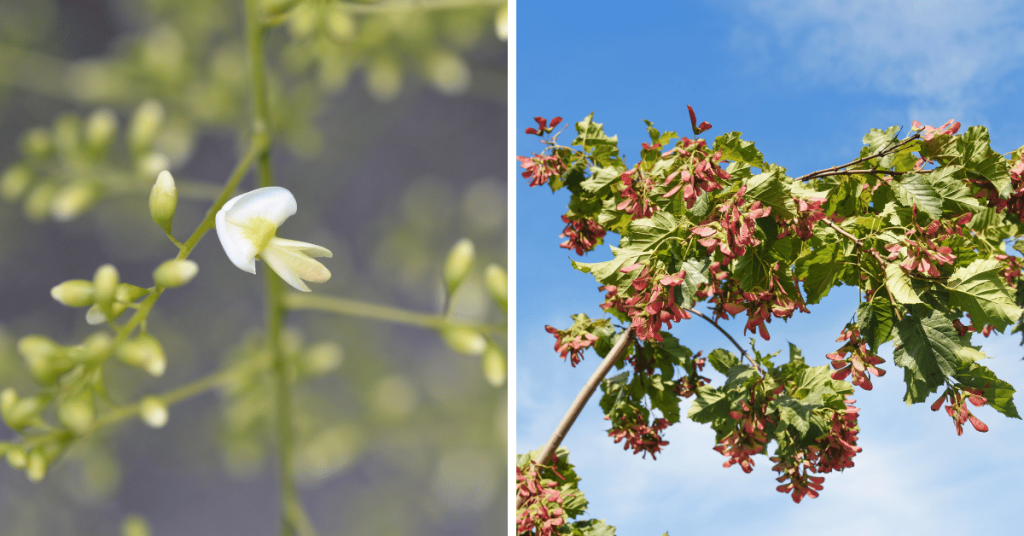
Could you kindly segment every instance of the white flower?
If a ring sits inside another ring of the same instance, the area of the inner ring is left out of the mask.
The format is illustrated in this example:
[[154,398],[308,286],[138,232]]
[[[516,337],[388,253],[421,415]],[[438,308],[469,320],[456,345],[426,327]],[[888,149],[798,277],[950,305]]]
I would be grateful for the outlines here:
[[238,196],[228,201],[216,215],[216,231],[228,258],[240,269],[255,274],[255,262],[257,258],[261,259],[285,281],[293,287],[302,291],[311,291],[302,280],[318,283],[326,282],[331,274],[322,264],[310,257],[331,257],[332,253],[325,248],[312,244],[275,237],[278,227],[297,210],[295,198],[287,189],[279,187],[265,187]]

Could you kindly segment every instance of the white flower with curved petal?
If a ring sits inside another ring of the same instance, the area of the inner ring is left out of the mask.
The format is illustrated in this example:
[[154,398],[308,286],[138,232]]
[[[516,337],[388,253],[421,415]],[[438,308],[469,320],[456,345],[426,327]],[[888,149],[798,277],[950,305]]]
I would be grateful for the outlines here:
[[265,187],[238,196],[228,201],[217,214],[215,222],[218,236],[225,251],[232,263],[242,270],[255,274],[255,263],[257,258],[261,259],[285,281],[293,287],[301,291],[310,292],[304,281],[319,283],[326,282],[331,274],[323,265],[311,257],[332,257],[332,253],[325,248],[313,244],[276,237],[277,228],[297,210],[295,198],[287,189],[279,187]]

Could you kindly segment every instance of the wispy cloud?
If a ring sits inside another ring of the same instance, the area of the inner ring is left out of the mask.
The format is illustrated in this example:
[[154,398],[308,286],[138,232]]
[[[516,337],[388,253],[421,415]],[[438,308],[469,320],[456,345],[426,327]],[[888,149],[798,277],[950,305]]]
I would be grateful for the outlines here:
[[1013,73],[1020,72],[1024,56],[1024,12],[1017,1],[897,0],[863,0],[855,2],[835,0],[749,0],[745,16],[735,29],[732,41],[735,47],[750,47],[761,67],[768,69],[782,69],[814,85],[834,88],[841,91],[872,91],[896,97],[910,97],[908,115],[923,121],[943,121],[952,116],[959,118],[973,112],[1007,84],[1016,84]]

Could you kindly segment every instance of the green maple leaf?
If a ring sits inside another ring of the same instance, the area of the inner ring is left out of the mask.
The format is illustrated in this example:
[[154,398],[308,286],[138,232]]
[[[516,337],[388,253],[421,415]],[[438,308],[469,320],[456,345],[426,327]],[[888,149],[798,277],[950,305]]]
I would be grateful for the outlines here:
[[1008,417],[1021,419],[1013,402],[1013,396],[1015,389],[1008,383],[996,377],[995,373],[986,367],[975,363],[966,363],[957,372],[955,379],[960,383],[966,386],[982,390],[984,396],[987,400],[987,405]]
[[907,392],[904,400],[909,404],[922,402],[944,382],[946,377],[954,374],[964,360],[958,355],[965,342],[958,335],[951,321],[940,312],[921,306],[914,306],[911,314],[905,316],[895,325],[896,329],[894,340],[894,362],[905,370],[905,380],[907,384]]
[[997,259],[977,259],[968,266],[958,268],[954,271],[946,287],[950,290],[949,302],[951,306],[958,307],[970,313],[973,320],[977,325],[993,325],[999,332],[1020,318],[1022,309],[1016,305],[1011,294],[1011,290],[999,274],[1003,266]]

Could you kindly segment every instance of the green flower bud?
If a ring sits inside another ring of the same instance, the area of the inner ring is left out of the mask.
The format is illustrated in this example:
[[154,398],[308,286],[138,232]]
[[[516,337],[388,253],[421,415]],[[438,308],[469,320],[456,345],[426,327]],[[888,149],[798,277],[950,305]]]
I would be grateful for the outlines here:
[[12,202],[16,201],[22,197],[28,189],[32,181],[32,174],[28,167],[23,165],[13,165],[5,170],[4,174],[0,178],[0,197],[8,202]]
[[100,331],[90,335],[79,345],[73,348],[69,353],[69,358],[76,362],[91,363],[98,363],[107,359],[111,352],[113,344],[113,338],[106,332]]
[[95,418],[95,411],[93,395],[90,389],[85,389],[80,393],[67,399],[60,403],[57,409],[58,418],[62,424],[79,436],[85,435],[91,431]]
[[118,129],[118,122],[116,114],[110,108],[101,108],[94,111],[87,119],[85,129],[85,133],[86,143],[89,149],[97,153],[103,153],[108,149]]
[[9,387],[0,391],[0,414],[5,415],[9,414],[9,413],[17,403],[19,399],[16,390],[13,388]]
[[105,264],[98,268],[95,273],[93,281],[95,301],[97,306],[107,319],[113,319],[115,316],[112,309],[119,280],[119,275],[117,269],[111,264]]
[[13,389],[7,389],[4,393],[11,393],[3,395],[4,399],[0,405],[1,415],[9,428],[16,430],[21,430],[28,426],[41,422],[39,415],[46,407],[50,399],[43,396],[33,396],[18,398]]
[[40,449],[33,449],[28,453],[25,468],[27,478],[31,481],[37,483],[44,479],[48,468],[48,463],[44,454]]
[[36,127],[27,131],[23,136],[21,140],[21,149],[23,154],[29,158],[38,159],[43,159],[49,157],[53,150],[53,144],[49,132],[44,127]]
[[307,373],[314,375],[322,375],[337,369],[343,361],[343,350],[337,343],[326,341],[317,344],[309,348],[303,357],[302,362],[303,367]]
[[355,20],[350,14],[345,6],[337,3],[330,5],[327,9],[325,25],[328,34],[334,39],[343,43],[347,43],[353,40],[356,36],[357,32],[357,28]]
[[163,106],[156,100],[147,100],[139,105],[136,109],[131,120],[128,131],[128,139],[129,145],[134,153],[139,154],[150,149],[165,118],[165,112]]
[[126,516],[121,525],[121,536],[151,536],[152,532],[148,523],[142,516],[133,513],[132,515]]
[[496,12],[495,19],[495,33],[499,40],[503,41],[507,41],[508,37],[508,11],[507,4],[505,4]]
[[508,283],[507,274],[504,269],[495,264],[490,264],[485,269],[484,276],[487,289],[491,296],[497,304],[507,311],[508,295]]
[[458,241],[452,248],[449,253],[443,269],[443,276],[447,291],[450,295],[455,290],[465,277],[472,265],[475,256],[473,243],[468,239],[465,238]]
[[155,269],[153,273],[153,279],[156,286],[172,288],[182,286],[190,282],[198,274],[198,265],[194,261],[182,259],[173,259],[164,262]]
[[82,142],[81,138],[82,126],[82,121],[77,115],[71,114],[64,114],[57,118],[53,127],[53,139],[55,147],[65,160],[71,160],[75,158],[81,150]]
[[150,290],[126,283],[120,283],[115,293],[115,298],[116,302],[126,303],[130,303],[134,302],[140,298],[149,294]]
[[27,463],[27,457],[24,450],[20,445],[8,450],[6,454],[6,459],[10,467],[17,469],[23,469]]
[[403,81],[403,73],[401,64],[394,58],[383,54],[371,61],[367,68],[365,81],[368,91],[374,99],[380,102],[389,102],[395,100],[401,92]]
[[117,347],[115,351],[119,359],[127,365],[141,368],[154,377],[162,376],[166,369],[166,360],[163,348],[156,338],[147,334],[142,334],[134,339],[123,342]]
[[294,7],[290,14],[288,30],[294,40],[302,40],[312,35],[316,28],[319,18],[319,12],[315,7],[306,2]]
[[[93,305],[86,311],[86,320],[89,325],[100,325],[105,323],[108,319],[107,315],[100,309],[98,305]],[[114,302],[111,306],[112,315],[108,318],[111,320],[116,320],[127,308],[127,304],[119,302]]]
[[150,213],[154,222],[164,229],[167,234],[171,234],[172,223],[176,208],[177,200],[177,193],[175,183],[173,177],[169,171],[164,170],[159,173],[150,193],[149,204]]
[[136,169],[136,173],[141,180],[148,181],[154,180],[160,173],[168,168],[170,163],[167,157],[160,153],[154,152],[150,152],[140,156],[135,163]]
[[487,347],[487,341],[480,333],[472,329],[463,327],[446,327],[441,330],[442,337],[448,345],[450,347],[457,352],[467,355],[479,355],[484,352]]
[[65,306],[72,307],[88,307],[94,303],[94,299],[93,282],[80,279],[76,279],[63,282],[51,289],[51,295],[53,299]]
[[28,335],[21,338],[17,344],[17,350],[24,359],[29,370],[35,379],[42,384],[51,385],[62,375],[73,368],[74,364],[69,358],[67,349],[50,339],[40,335]]
[[262,0],[262,6],[265,16],[270,17],[279,16],[285,14],[297,5],[300,0]]
[[50,212],[54,220],[61,222],[71,221],[87,211],[93,206],[100,196],[100,189],[97,184],[86,181],[76,181],[61,188],[53,198],[50,208]]
[[435,88],[444,95],[454,96],[463,94],[468,90],[471,80],[471,72],[469,67],[459,55],[446,52],[438,52],[431,55],[426,62],[427,77]]
[[487,382],[494,387],[501,387],[505,383],[507,375],[507,361],[503,351],[495,345],[489,344],[483,354],[481,360],[482,371]]
[[157,397],[151,396],[141,399],[139,411],[141,420],[150,427],[155,428],[161,428],[166,425],[169,417],[168,409],[165,403]]
[[50,209],[53,200],[57,192],[57,185],[51,182],[40,182],[32,188],[25,200],[23,207],[25,215],[29,220],[38,222],[45,221],[50,214]]

